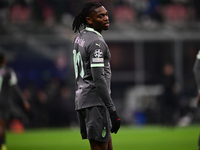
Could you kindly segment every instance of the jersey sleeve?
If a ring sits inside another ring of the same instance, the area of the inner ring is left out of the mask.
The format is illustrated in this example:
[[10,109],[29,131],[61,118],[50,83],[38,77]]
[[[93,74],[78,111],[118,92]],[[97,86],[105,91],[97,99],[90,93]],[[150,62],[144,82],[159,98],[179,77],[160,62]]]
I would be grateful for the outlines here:
[[90,65],[91,69],[93,67],[104,67],[104,57],[106,52],[106,48],[103,42],[101,41],[96,41],[92,43],[91,43],[89,47],[90,55]]
[[107,48],[106,47],[102,41],[98,41],[93,43],[92,44],[90,47],[90,56],[91,68],[93,80],[96,86],[98,95],[99,95],[107,108],[110,112],[115,111],[116,109],[113,102],[111,97],[110,95],[110,91],[109,86],[106,80],[105,67],[105,57],[107,52]]

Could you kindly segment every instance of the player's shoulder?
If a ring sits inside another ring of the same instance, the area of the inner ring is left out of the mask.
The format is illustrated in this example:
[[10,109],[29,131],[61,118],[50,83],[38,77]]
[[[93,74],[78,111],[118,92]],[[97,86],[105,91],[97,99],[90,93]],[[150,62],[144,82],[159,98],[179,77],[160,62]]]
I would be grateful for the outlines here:
[[89,35],[90,33],[90,35],[87,42],[89,46],[90,45],[92,45],[95,46],[93,45],[98,46],[106,46],[107,45],[102,37],[98,35],[95,33],[90,32]]
[[87,28],[83,30],[82,33],[82,34],[87,41],[88,39],[88,42],[100,41],[104,42],[104,40],[101,34],[96,31],[92,29],[88,30],[90,29]]
[[82,29],[84,30],[80,31],[74,39],[74,43],[77,44],[82,47],[86,47],[95,41],[100,40],[101,40],[95,33],[85,30],[87,29]]

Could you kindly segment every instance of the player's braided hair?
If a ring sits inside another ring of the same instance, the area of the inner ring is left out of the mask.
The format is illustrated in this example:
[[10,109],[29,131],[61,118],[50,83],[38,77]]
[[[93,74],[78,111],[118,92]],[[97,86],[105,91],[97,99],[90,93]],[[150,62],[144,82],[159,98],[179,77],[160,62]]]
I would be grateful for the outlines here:
[[81,11],[76,15],[72,25],[72,28],[76,34],[77,31],[80,32],[80,27],[84,26],[83,27],[85,28],[87,24],[86,20],[86,16],[87,18],[88,16],[93,10],[102,6],[100,3],[96,2],[90,2],[86,3],[83,7],[82,11]]

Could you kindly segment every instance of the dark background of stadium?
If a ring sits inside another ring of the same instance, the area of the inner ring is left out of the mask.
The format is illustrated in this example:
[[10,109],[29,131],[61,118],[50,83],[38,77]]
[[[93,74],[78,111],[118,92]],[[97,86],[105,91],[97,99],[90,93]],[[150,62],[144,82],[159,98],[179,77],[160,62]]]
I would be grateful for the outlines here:
[[[198,0],[139,0],[98,0],[108,9],[110,20],[110,29],[102,33],[111,51],[112,83],[112,96],[124,124],[160,124],[160,115],[159,96],[162,95],[162,70],[165,63],[169,62],[175,67],[175,77],[180,86],[179,93],[179,103],[177,120],[180,120],[189,115],[189,123],[200,123],[199,111],[195,104],[197,93],[197,89],[193,73],[193,67],[196,55],[200,48],[200,4]],[[49,127],[72,126],[77,125],[76,114],[74,110],[74,78],[72,58],[72,41],[76,34],[72,32],[71,25],[75,15],[87,0],[0,0],[0,50],[6,54],[8,61],[8,65],[14,68],[17,74],[19,84],[24,94],[31,104],[31,111],[26,113],[20,109],[15,107],[13,117],[21,119],[27,128]],[[140,93],[138,97],[134,97],[134,93],[138,91]],[[19,103],[16,99],[14,103]],[[151,88],[152,92],[148,92]],[[135,104],[138,106],[136,109]]]

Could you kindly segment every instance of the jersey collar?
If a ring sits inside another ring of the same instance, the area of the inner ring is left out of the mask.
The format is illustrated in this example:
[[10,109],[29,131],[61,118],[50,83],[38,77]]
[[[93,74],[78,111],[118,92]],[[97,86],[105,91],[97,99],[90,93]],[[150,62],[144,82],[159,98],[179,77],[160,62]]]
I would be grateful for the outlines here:
[[102,35],[98,32],[93,29],[93,28],[88,27],[84,28],[88,31],[94,32],[100,36],[102,37]]

